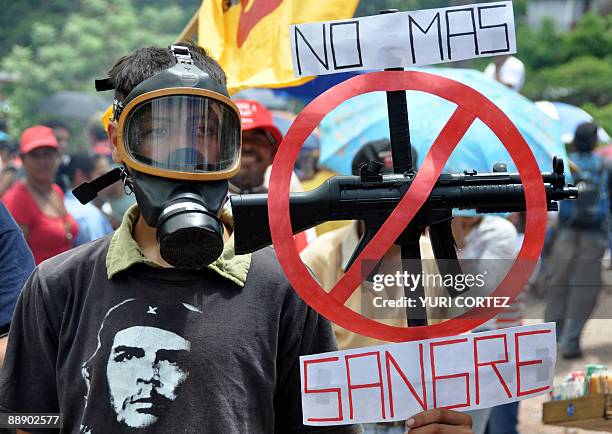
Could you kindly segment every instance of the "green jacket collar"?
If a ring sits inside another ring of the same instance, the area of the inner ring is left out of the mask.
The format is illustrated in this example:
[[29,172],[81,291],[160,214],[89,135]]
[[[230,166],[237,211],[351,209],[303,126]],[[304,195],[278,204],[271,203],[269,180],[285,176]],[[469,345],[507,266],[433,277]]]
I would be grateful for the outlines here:
[[[124,215],[121,225],[115,232],[111,240],[106,258],[107,275],[110,280],[118,273],[127,269],[133,265],[141,263],[154,267],[162,268],[162,265],[144,256],[132,235],[134,225],[137,221],[139,216],[139,210],[137,205],[133,205]],[[251,254],[241,255],[235,255],[233,233],[229,240],[225,243],[222,255],[213,263],[207,267],[241,287],[244,286],[251,262]],[[225,209],[221,217],[222,222],[233,228],[233,221],[230,211]]]

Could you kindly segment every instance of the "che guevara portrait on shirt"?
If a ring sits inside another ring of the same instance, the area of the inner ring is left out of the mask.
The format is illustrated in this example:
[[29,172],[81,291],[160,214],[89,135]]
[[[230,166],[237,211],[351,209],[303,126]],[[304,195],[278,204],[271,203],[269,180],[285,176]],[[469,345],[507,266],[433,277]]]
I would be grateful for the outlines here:
[[85,406],[81,427],[81,433],[114,432],[127,432],[152,429],[166,417],[172,417],[176,422],[185,392],[192,377],[189,363],[193,344],[185,333],[187,323],[203,314],[198,308],[186,303],[165,304],[130,298],[110,308],[104,318],[98,332],[96,349],[82,366],[82,376],[86,386]]

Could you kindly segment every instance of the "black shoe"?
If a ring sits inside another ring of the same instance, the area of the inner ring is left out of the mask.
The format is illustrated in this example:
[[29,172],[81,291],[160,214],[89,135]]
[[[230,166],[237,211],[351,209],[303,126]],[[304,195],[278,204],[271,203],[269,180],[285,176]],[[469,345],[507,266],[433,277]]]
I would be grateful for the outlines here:
[[569,360],[582,358],[583,354],[581,350],[579,348],[578,350],[568,351],[564,351],[562,350],[561,354],[563,359]]

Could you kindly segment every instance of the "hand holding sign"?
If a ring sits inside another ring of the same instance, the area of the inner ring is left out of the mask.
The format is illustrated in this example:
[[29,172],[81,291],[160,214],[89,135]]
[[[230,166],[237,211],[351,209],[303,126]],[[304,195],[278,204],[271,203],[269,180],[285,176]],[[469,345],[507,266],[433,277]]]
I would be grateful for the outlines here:
[[406,421],[406,428],[410,429],[410,433],[415,434],[426,433],[427,431],[431,432],[459,434],[473,434],[471,417],[467,414],[444,409],[436,409],[422,412],[415,415]]

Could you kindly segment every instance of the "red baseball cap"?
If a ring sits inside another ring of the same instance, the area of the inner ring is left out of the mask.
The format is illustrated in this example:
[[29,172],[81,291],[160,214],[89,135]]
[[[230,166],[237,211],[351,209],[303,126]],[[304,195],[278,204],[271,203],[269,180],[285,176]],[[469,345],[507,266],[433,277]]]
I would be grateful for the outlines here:
[[111,147],[107,139],[104,141],[99,141],[94,144],[92,148],[92,149],[95,154],[98,154],[110,157],[112,153]]
[[59,149],[57,140],[52,128],[40,125],[37,125],[24,130],[20,138],[20,146],[19,150],[21,154],[26,154],[40,147],[49,147]]
[[263,129],[270,133],[270,134],[275,141],[275,147],[279,146],[283,138],[282,134],[274,123],[272,113],[261,104],[259,102],[251,100],[235,100],[234,102],[239,110],[242,122],[242,131],[247,131],[255,129]]

